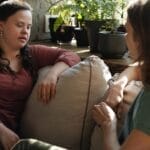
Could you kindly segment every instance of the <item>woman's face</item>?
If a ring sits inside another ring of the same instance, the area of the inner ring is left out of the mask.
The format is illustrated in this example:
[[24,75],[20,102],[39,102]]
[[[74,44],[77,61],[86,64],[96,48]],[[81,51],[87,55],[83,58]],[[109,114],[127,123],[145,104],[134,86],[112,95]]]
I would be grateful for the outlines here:
[[26,10],[20,10],[13,15],[9,17],[6,21],[2,22],[0,22],[0,29],[2,30],[3,34],[3,40],[4,46],[6,46],[13,49],[19,49],[25,46],[27,43],[29,39],[31,30],[32,22],[32,15],[30,11]]
[[132,59],[136,60],[138,56],[138,41],[136,37],[134,37],[134,32],[133,28],[130,23],[128,19],[127,20],[126,25],[126,29],[127,33],[125,37],[127,46],[129,51],[129,55],[130,55]]

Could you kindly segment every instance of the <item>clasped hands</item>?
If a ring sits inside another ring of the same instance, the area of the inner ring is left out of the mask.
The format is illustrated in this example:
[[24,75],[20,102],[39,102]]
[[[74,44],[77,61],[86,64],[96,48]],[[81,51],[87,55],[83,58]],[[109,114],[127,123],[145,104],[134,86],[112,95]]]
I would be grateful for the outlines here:
[[102,129],[115,129],[116,127],[117,118],[121,117],[120,114],[122,105],[123,95],[123,91],[124,89],[120,86],[116,84],[115,86],[115,84],[109,87],[109,88],[104,95],[102,99],[102,102],[96,105],[94,105],[94,107],[92,111],[93,118],[96,122],[96,123],[102,127]]

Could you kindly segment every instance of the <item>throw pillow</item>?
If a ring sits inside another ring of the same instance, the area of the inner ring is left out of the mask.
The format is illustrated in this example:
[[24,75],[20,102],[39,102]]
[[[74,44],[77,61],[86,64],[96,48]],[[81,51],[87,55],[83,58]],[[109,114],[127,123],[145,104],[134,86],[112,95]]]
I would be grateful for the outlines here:
[[[60,146],[65,147],[72,150],[89,150],[90,144],[91,134],[94,126],[94,122],[91,115],[91,110],[94,104],[98,103],[103,95],[107,88],[107,81],[111,78],[111,74],[107,66],[102,59],[96,56],[91,56],[76,65],[68,69],[62,73],[58,81],[57,85],[55,98],[48,104],[46,105],[38,101],[37,92],[37,84],[36,84],[28,101],[22,118],[21,125],[21,132],[24,137],[32,138],[36,138],[49,143]],[[43,78],[45,73],[46,74],[49,67],[47,67],[42,69],[39,73],[39,78],[38,82]]]

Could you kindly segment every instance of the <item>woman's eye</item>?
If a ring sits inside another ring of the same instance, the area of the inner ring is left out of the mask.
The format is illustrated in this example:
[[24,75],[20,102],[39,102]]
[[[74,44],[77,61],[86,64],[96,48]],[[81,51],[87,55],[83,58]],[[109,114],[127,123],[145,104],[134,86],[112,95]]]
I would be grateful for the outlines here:
[[19,27],[23,27],[23,24],[19,24],[18,22],[17,26]]
[[26,29],[31,29],[32,25],[30,25],[26,27],[28,28]]

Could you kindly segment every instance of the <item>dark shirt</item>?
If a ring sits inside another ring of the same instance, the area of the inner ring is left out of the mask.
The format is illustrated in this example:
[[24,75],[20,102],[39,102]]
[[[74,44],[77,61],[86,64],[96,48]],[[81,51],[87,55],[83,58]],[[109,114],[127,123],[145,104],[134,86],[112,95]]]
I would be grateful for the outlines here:
[[150,112],[150,90],[149,88],[145,88],[141,90],[141,91],[132,105],[128,114],[126,117],[124,125],[122,129],[122,131],[119,137],[120,144],[122,144],[127,137],[131,132],[134,129],[140,130],[146,134],[150,135],[150,116],[149,118]]

